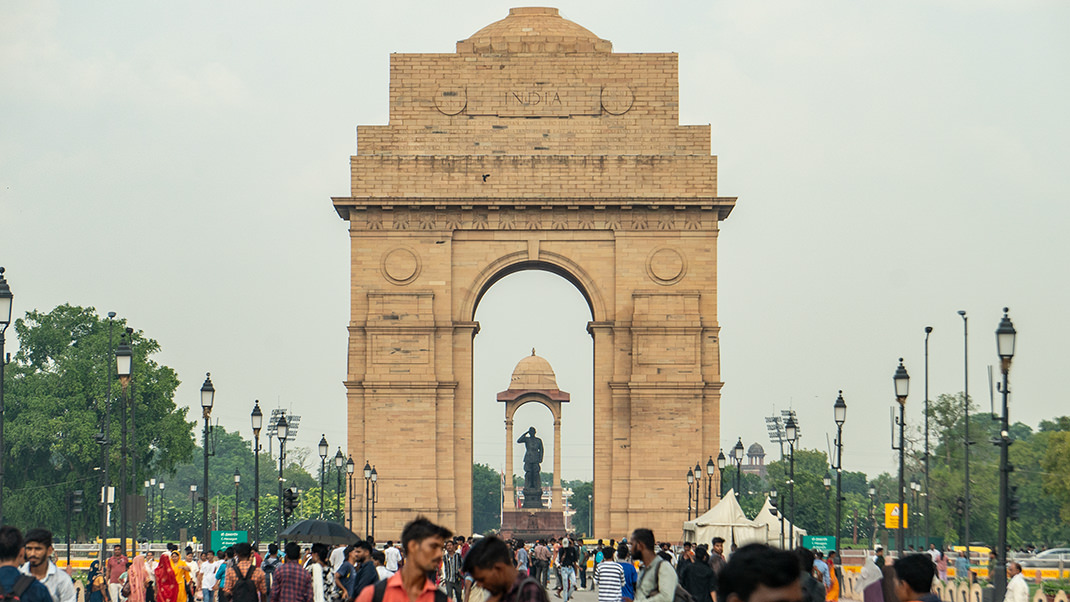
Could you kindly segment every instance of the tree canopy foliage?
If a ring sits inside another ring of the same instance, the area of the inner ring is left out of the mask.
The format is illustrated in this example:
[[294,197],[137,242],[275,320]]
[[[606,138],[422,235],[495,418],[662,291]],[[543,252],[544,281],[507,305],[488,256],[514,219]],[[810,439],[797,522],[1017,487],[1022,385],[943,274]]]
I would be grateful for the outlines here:
[[[84,490],[86,511],[77,519],[76,530],[99,533],[99,513],[94,511],[101,484],[102,449],[98,442],[110,400],[110,459],[114,485],[118,483],[121,396],[119,383],[113,379],[110,399],[108,395],[108,372],[114,369],[115,361],[108,335],[116,346],[126,321],[101,319],[93,308],[62,305],[46,313],[31,311],[13,324],[20,346],[5,374],[5,519],[15,524],[47,527],[60,534],[66,511],[65,495],[72,490]],[[128,403],[133,407],[136,422],[148,428],[135,428],[129,446],[136,459],[137,474],[130,473],[130,483],[141,483],[148,471],[172,471],[177,463],[189,458],[194,448],[185,408],[177,408],[172,398],[179,382],[176,372],[152,359],[161,346],[136,329],[130,336],[134,379],[128,390]]]

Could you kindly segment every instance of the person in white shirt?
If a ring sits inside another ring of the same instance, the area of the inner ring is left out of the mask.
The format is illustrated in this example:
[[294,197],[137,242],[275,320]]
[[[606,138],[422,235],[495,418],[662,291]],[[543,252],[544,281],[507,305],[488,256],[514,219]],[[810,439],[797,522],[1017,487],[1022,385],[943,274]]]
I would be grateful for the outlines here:
[[345,556],[345,550],[348,545],[342,544],[332,550],[329,557],[329,563],[333,569],[337,570],[346,559]]
[[1007,566],[1007,571],[1010,578],[1008,582],[1004,602],[1029,602],[1029,588],[1022,574],[1022,568],[1020,564],[1016,562],[1009,562]]
[[383,550],[385,558],[384,566],[388,571],[395,572],[399,569],[402,557],[399,549],[394,545],[392,541],[388,541],[384,550]]
[[202,561],[200,587],[202,591],[202,597],[204,602],[214,602],[214,594],[218,581],[215,575],[223,562],[216,558],[213,551],[208,550],[204,561]]
[[44,529],[31,529],[25,535],[24,551],[27,561],[19,570],[24,574],[33,576],[47,588],[54,602],[76,602],[77,596],[71,577],[65,572],[59,570],[57,566],[49,560],[53,552],[52,537],[51,532]]

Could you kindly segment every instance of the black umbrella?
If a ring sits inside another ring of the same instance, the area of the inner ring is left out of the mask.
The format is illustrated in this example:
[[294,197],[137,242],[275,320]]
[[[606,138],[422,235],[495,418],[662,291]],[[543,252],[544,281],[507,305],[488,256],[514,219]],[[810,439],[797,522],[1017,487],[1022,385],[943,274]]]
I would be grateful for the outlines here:
[[353,544],[361,538],[344,526],[335,522],[313,519],[306,519],[297,522],[290,526],[282,532],[281,539],[298,542],[334,544]]

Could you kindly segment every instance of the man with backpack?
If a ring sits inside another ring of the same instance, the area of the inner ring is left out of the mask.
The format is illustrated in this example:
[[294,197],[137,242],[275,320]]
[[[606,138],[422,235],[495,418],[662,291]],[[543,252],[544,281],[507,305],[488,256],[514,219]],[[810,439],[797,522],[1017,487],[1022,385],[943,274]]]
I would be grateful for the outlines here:
[[639,528],[634,531],[629,539],[632,546],[632,556],[641,560],[643,564],[643,568],[638,577],[635,595],[635,602],[674,602],[678,581],[676,573],[671,563],[658,556],[653,532],[649,529]]
[[24,542],[21,532],[13,526],[1,526],[0,531],[0,602],[52,602],[52,598],[47,588],[31,575],[23,575],[18,568],[24,561]]
[[252,549],[250,543],[242,542],[233,546],[237,561],[227,568],[224,589],[229,599],[233,602],[259,602],[260,596],[266,596],[267,592],[264,573],[260,568],[256,567],[252,555]]
[[545,589],[536,578],[520,573],[513,564],[508,546],[499,538],[491,536],[479,540],[470,549],[464,560],[463,570],[471,575],[474,581],[488,592],[488,596],[499,602],[549,602]]

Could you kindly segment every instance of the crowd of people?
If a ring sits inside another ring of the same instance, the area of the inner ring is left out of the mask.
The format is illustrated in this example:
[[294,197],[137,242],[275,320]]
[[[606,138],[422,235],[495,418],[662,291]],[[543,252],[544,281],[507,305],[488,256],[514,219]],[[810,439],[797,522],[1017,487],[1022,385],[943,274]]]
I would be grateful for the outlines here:
[[[836,553],[804,549],[786,551],[754,543],[725,554],[723,538],[714,538],[710,546],[685,544],[678,550],[668,543],[657,543],[652,531],[638,528],[620,542],[600,540],[591,548],[574,537],[528,542],[491,537],[456,537],[447,529],[419,516],[404,527],[400,543],[389,541],[380,549],[371,539],[344,545],[286,543],[281,553],[277,545],[268,545],[266,554],[244,541],[219,551],[172,546],[157,559],[150,550],[128,559],[116,545],[107,559],[92,561],[86,586],[87,602],[550,602],[550,594],[567,602],[581,589],[595,589],[600,602],[839,602],[843,574]],[[55,566],[51,532],[33,528],[25,536],[14,526],[0,526],[0,602],[78,602],[70,573]],[[931,590],[944,554],[936,550],[907,555],[888,565],[880,548],[862,567],[860,584],[865,602],[940,602]],[[1010,579],[1006,602],[1027,602],[1028,592],[1018,564],[1008,565]]]

